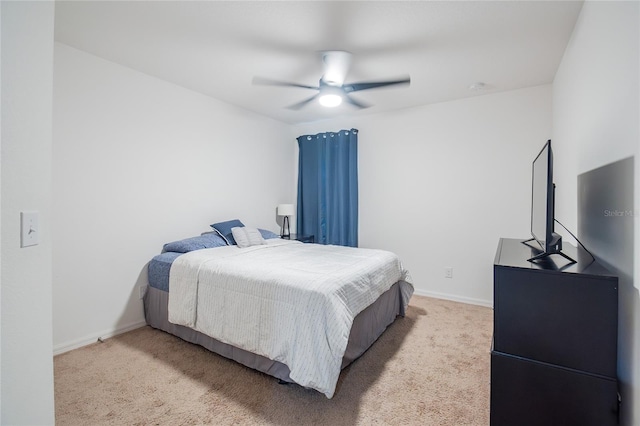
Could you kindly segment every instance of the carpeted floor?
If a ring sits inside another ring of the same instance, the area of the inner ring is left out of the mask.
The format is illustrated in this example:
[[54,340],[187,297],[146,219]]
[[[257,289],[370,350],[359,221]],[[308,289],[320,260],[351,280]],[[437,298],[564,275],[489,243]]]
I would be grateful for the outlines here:
[[397,319],[362,357],[342,371],[335,396],[330,400],[318,392],[295,385],[280,385],[274,378],[252,370],[160,331],[145,327],[54,357],[56,425],[236,425],[251,424],[292,425],[487,425],[489,421],[490,350],[492,329],[492,309],[413,295],[406,317]]

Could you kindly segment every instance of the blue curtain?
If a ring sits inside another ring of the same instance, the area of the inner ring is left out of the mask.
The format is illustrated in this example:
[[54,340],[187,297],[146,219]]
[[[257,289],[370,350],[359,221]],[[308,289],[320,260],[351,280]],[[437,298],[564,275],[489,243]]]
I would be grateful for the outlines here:
[[297,210],[297,233],[304,235],[313,235],[316,243],[357,247],[358,241],[358,188],[357,165],[357,129],[351,129],[312,135],[305,135],[297,138],[299,147],[299,164]]

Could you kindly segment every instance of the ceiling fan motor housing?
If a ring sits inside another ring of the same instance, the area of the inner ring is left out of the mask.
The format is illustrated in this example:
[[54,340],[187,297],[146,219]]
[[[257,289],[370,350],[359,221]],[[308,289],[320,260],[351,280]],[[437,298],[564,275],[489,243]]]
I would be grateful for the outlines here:
[[350,67],[351,61],[351,53],[344,51],[325,51],[322,56],[324,68],[324,72],[321,80],[328,85],[335,86],[341,86],[343,85]]

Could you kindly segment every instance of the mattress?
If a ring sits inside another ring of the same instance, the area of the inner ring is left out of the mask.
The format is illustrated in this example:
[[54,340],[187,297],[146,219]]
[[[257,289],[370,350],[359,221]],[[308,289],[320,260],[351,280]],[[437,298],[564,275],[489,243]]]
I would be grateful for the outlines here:
[[148,266],[148,278],[150,287],[167,292],[169,291],[169,278],[171,266],[174,260],[184,253],[166,252],[152,258]]

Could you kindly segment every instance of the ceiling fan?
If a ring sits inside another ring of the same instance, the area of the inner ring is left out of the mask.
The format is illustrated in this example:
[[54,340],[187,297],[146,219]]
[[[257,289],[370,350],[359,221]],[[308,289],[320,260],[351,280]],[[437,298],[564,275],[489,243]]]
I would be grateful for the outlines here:
[[345,84],[344,82],[351,63],[351,53],[344,51],[323,51],[322,58],[324,71],[317,86],[313,86],[258,77],[254,77],[253,84],[258,85],[264,85],[294,87],[317,90],[318,92],[313,96],[295,104],[286,107],[293,110],[300,109],[316,99],[318,99],[321,105],[328,107],[335,107],[341,104],[343,101],[359,108],[368,108],[370,105],[354,99],[349,95],[353,92],[395,85],[399,85],[410,84],[410,77],[407,76],[400,79],[383,81],[349,83]]

